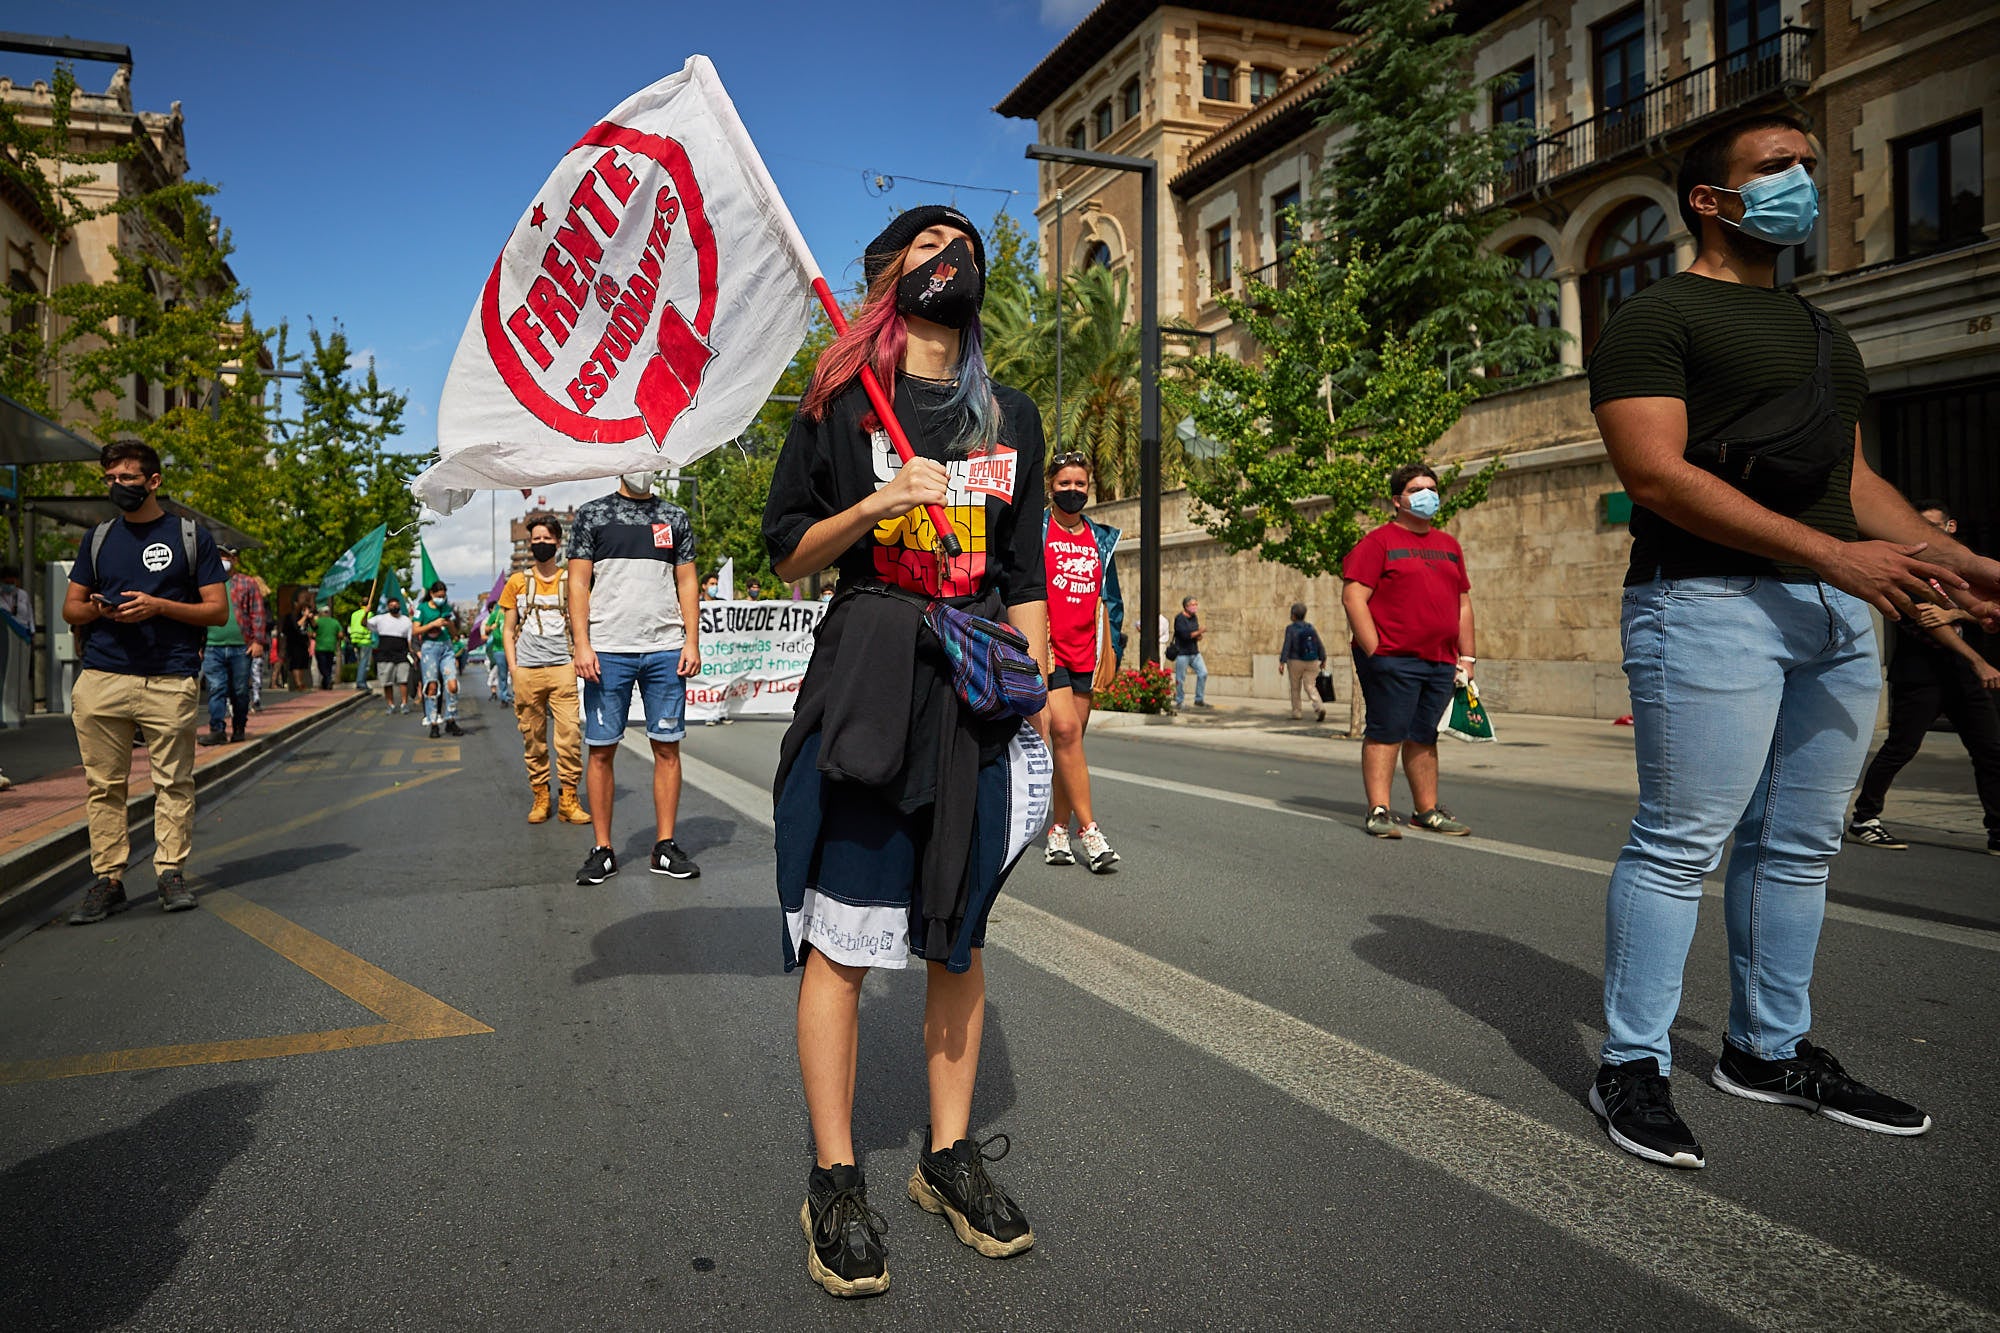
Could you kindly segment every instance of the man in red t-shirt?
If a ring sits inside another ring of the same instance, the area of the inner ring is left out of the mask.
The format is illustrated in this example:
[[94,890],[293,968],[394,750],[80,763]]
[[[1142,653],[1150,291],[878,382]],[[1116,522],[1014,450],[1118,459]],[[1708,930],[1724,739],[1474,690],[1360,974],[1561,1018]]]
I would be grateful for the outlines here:
[[1365,535],[1343,561],[1343,601],[1352,633],[1352,647],[1366,708],[1363,754],[1364,787],[1370,808],[1364,826],[1371,835],[1389,838],[1402,836],[1388,808],[1399,748],[1414,804],[1413,826],[1460,837],[1471,831],[1438,804],[1437,728],[1452,698],[1458,671],[1470,678],[1474,663],[1474,618],[1463,554],[1456,540],[1432,526],[1441,504],[1436,474],[1421,463],[1399,466],[1389,477],[1394,519]]

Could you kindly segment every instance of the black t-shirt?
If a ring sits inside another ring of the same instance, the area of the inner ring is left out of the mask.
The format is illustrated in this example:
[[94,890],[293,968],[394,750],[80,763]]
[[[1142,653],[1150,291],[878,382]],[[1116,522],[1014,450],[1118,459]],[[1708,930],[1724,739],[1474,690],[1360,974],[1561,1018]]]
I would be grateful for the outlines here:
[[[1811,315],[1800,300],[1787,292],[1716,280],[1683,271],[1652,285],[1618,307],[1589,358],[1591,405],[1634,397],[1675,397],[1686,402],[1689,441],[1706,438],[1754,408],[1779,397],[1813,376],[1817,360],[1817,334]],[[1634,541],[1626,586],[1667,578],[1746,574],[1813,580],[1811,569],[1782,564],[1699,538],[1640,505],[1634,507],[1630,526]],[[1845,541],[1859,536],[1851,504],[1852,461],[1848,453],[1836,467],[1819,494],[1785,506],[1785,512],[1807,526]],[[1834,320],[1831,367],[1839,416],[1850,437],[1868,393],[1867,373],[1857,348],[1838,320]]]
[[[227,582],[216,545],[206,530],[196,528],[195,568],[189,569],[181,518],[171,513],[146,523],[114,519],[102,545],[100,566],[93,568],[91,548],[94,529],[84,535],[69,581],[118,602],[124,593],[136,591],[174,602],[200,602],[201,588]],[[132,625],[104,619],[91,623],[82,635],[81,668],[141,676],[196,676],[200,670],[208,628],[158,616]]]
[[[946,508],[963,550],[941,581],[932,526],[923,508],[877,525],[837,558],[841,583],[882,581],[931,596],[960,600],[996,588],[1007,606],[1046,600],[1042,523],[1044,442],[1037,408],[1024,393],[995,385],[1001,420],[996,446],[967,458],[947,459],[943,441],[945,389],[903,375],[895,384],[895,408],[917,454],[946,464],[949,474]],[[858,383],[836,397],[818,423],[796,416],[775,467],[763,520],[763,534],[774,565],[790,554],[813,524],[846,510],[889,482],[902,465]]]

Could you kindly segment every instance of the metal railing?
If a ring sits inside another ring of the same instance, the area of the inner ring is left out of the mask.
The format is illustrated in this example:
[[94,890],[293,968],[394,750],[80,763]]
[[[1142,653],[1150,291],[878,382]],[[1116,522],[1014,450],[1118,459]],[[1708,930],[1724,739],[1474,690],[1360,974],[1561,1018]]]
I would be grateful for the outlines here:
[[1753,101],[1809,86],[1813,77],[1812,40],[1817,30],[1788,26],[1760,42],[1647,89],[1638,97],[1534,142],[1517,157],[1499,192],[1502,201],[1518,199],[1576,172],[1583,171],[1716,114],[1739,108]]

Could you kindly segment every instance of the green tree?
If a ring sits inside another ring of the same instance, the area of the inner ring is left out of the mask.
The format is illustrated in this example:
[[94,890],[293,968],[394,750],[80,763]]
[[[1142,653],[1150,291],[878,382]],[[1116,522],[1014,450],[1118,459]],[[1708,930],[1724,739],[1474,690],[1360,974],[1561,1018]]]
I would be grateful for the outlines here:
[[[1475,84],[1470,76],[1474,39],[1453,31],[1457,11],[1426,0],[1349,0],[1347,27],[1364,36],[1334,55],[1335,73],[1320,96],[1321,124],[1349,130],[1322,169],[1307,212],[1325,239],[1315,258],[1338,266],[1366,261],[1373,280],[1360,297],[1360,312],[1372,330],[1423,341],[1460,373],[1473,366],[1514,373],[1535,372],[1554,363],[1564,334],[1539,326],[1533,314],[1557,299],[1552,281],[1525,279],[1516,260],[1488,249],[1485,242],[1512,214],[1488,205],[1510,178],[1511,165],[1538,133],[1525,121],[1469,129],[1469,118],[1511,75]],[[1372,362],[1365,350],[1343,380],[1351,388]]]

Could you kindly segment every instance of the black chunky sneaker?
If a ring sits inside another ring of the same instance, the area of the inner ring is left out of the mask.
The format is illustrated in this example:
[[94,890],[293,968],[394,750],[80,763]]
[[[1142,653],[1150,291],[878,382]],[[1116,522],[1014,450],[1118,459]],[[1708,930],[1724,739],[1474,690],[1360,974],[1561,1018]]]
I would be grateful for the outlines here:
[[618,873],[615,855],[610,847],[593,847],[577,876],[577,885],[598,885]]
[[808,1271],[811,1278],[830,1294],[842,1298],[875,1295],[887,1290],[890,1281],[886,1266],[886,1248],[881,1237],[888,1231],[886,1220],[867,1204],[863,1175],[856,1165],[837,1164],[829,1168],[814,1167],[809,1177],[807,1194],[799,1218],[808,1238]]
[[699,867],[672,838],[657,841],[650,858],[648,867],[651,872],[679,879],[689,879],[699,877],[700,873]]
[[1878,1091],[1852,1078],[1830,1053],[1801,1038],[1796,1053],[1786,1060],[1763,1060],[1729,1042],[1709,1078],[1713,1086],[1725,1092],[1754,1101],[1805,1108],[1835,1120],[1867,1130],[1901,1136],[1918,1136],[1931,1129],[1932,1119],[1916,1107]]
[[[1028,1220],[1017,1204],[987,1174],[984,1163],[1004,1159],[1011,1145],[1006,1135],[997,1134],[979,1143],[962,1138],[946,1149],[922,1153],[907,1185],[910,1198],[926,1211],[946,1217],[961,1242],[989,1257],[1008,1257],[1032,1247],[1035,1239]],[[989,1155],[983,1150],[997,1140],[1001,1151]]]
[[130,904],[121,882],[100,877],[90,886],[82,902],[68,918],[68,925],[90,924],[103,920],[108,915],[126,910]]
[[444,727],[447,734],[453,737],[461,737],[465,734],[455,718],[447,718],[444,723]]
[[1601,1064],[1588,1098],[1590,1109],[1603,1120],[1609,1137],[1617,1146],[1641,1158],[1674,1167],[1697,1169],[1706,1166],[1702,1149],[1673,1107],[1668,1078],[1660,1074],[1657,1059],[1650,1057],[1618,1064]]
[[177,869],[162,872],[158,877],[157,887],[161,910],[168,913],[194,909],[197,905],[195,897],[187,886],[182,872]]
[[428,733],[429,739],[435,740],[440,738],[440,724],[434,721],[428,724]]

